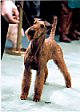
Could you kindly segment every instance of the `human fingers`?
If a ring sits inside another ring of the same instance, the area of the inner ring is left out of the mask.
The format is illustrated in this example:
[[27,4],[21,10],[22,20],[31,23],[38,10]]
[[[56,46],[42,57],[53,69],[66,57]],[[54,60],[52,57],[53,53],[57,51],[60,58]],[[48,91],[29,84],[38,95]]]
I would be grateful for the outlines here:
[[17,8],[13,8],[12,11],[13,14],[18,21],[19,19],[19,13]]
[[18,24],[19,22],[19,20],[15,18],[15,17],[10,14],[6,14],[5,17],[8,21],[10,23],[14,24]]

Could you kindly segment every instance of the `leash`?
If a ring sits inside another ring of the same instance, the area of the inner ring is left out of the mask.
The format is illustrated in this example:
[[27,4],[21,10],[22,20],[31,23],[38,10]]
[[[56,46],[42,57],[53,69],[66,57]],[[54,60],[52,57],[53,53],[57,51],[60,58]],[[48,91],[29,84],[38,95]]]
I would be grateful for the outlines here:
[[[22,10],[26,20],[30,27],[31,25],[27,17],[25,12],[20,3],[16,6],[19,8],[20,6]],[[47,33],[51,28],[50,28],[45,32]]]
[[30,27],[31,25],[27,17],[25,12],[20,3],[16,6],[19,8],[20,6],[22,10],[26,20]]

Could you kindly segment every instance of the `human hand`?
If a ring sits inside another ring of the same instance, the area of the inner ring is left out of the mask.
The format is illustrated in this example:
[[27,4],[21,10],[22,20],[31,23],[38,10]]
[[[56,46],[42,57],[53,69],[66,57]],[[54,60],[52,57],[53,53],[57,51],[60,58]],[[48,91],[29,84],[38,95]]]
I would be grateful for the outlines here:
[[4,0],[6,1],[2,1],[1,8],[1,15],[10,23],[15,24],[19,23],[19,13],[17,8],[15,4],[11,1],[8,1]]

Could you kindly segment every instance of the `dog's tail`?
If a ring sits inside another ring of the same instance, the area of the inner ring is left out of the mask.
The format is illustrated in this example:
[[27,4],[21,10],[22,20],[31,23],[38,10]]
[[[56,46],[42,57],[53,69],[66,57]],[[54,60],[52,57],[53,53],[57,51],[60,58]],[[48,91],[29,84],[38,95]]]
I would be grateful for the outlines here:
[[53,18],[53,22],[51,31],[49,37],[50,39],[54,39],[56,29],[57,23],[57,17],[55,15]]

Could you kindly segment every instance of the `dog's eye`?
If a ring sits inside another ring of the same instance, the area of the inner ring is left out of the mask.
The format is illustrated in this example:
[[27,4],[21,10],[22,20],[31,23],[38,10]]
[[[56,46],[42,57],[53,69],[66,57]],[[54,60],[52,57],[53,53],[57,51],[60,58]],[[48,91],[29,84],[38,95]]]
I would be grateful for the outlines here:
[[39,26],[42,28],[44,28],[44,25],[42,24]]

